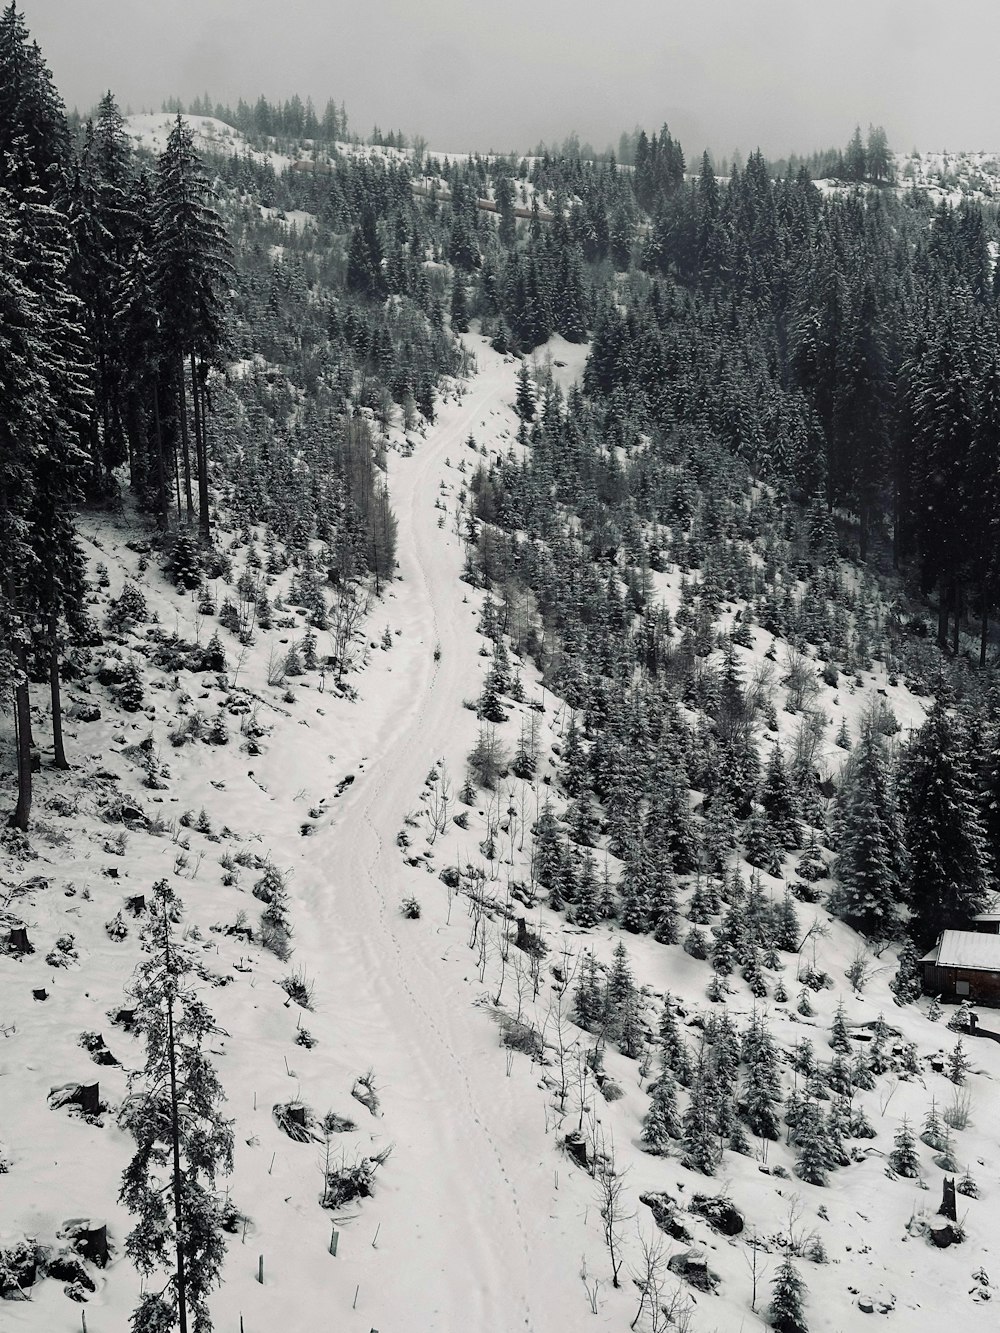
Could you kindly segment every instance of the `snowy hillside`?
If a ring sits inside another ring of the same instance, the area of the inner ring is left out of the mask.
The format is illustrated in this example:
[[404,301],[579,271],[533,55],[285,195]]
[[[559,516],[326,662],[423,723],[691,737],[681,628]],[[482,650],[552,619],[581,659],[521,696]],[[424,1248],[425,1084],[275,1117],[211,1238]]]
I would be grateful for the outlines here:
[[[524,719],[538,721],[539,774],[458,800],[478,721],[462,703],[481,689],[486,641],[477,630],[485,595],[461,583],[460,496],[479,452],[506,454],[515,436],[516,363],[469,334],[479,371],[456,389],[410,454],[397,430],[388,470],[399,527],[399,579],[367,619],[347,692],[316,667],[283,679],[273,663],[306,629],[300,612],[244,650],[227,635],[225,671],[201,672],[157,662],[150,626],[205,645],[211,632],[191,595],[178,594],[148,559],[142,528],[128,517],[81,524],[91,569],[108,571],[94,611],[100,618],[127,584],[142,592],[146,610],[104,646],[106,680],[119,677],[113,654],[139,661],[145,690],[138,712],[122,708],[120,686],[81,682],[69,688],[74,772],[45,772],[33,846],[7,841],[3,905],[7,930],[25,927],[31,953],[9,945],[1,961],[3,993],[0,1243],[65,1246],[75,1218],[108,1223],[110,1265],[80,1265],[90,1333],[124,1329],[137,1297],[137,1277],[121,1253],[129,1222],[115,1195],[132,1144],[114,1120],[141,1052],[121,1022],[152,882],[165,877],[184,902],[183,933],[204,970],[204,995],[219,1028],[209,1044],[234,1123],[233,1219],[222,1288],[210,1300],[218,1329],[350,1327],[404,1330],[626,1329],[654,1280],[673,1321],[652,1323],[645,1304],[637,1327],[737,1330],[756,1326],[783,1252],[802,1254],[811,1329],[847,1333],[883,1316],[906,1330],[930,1330],[955,1309],[975,1328],[993,1326],[980,1302],[995,1294],[998,1151],[990,1129],[1000,1048],[973,1042],[967,1128],[955,1132],[958,1175],[968,1166],[982,1193],[959,1201],[964,1243],[941,1251],[920,1234],[940,1199],[942,1172],[919,1142],[920,1179],[888,1173],[886,1159],[904,1117],[918,1130],[933,1098],[942,1112],[963,1094],[927,1058],[956,1040],[918,1008],[893,1005],[890,954],[875,957],[819,904],[798,906],[806,943],[774,973],[789,998],[756,1001],[738,978],[723,1005],[705,1000],[708,965],[676,946],[602,926],[584,933],[531,892],[531,831],[547,792],[558,797],[554,749],[564,743],[569,713],[521,662],[524,702],[510,702],[502,734],[512,752]],[[571,998],[588,948],[608,966],[622,937],[640,995],[640,1026],[651,1036],[660,1025],[665,994],[693,1050],[712,1011],[744,1027],[766,1009],[787,1080],[803,1039],[828,1064],[830,1027],[842,1002],[852,1056],[878,1045],[882,1070],[854,1100],[873,1131],[824,1189],[793,1176],[794,1150],[762,1140],[732,1154],[714,1180],[641,1148],[640,1133],[660,1061],[653,1043],[637,1061],[607,1045],[603,1072],[588,1065],[589,1036],[571,1020]],[[80,1329],[80,1313],[51,1279],[4,1308],[4,1327],[55,1333]],[[863,701],[885,694],[904,728],[919,721],[924,707],[876,666],[859,689],[825,687],[821,706],[853,727]],[[259,946],[259,881],[270,864],[287,882],[293,953],[285,964]],[[375,1159],[373,1194],[338,1209],[322,1208],[323,1171]],[[730,1199],[744,1222],[737,1235],[722,1235],[691,1207],[697,1194]],[[665,1270],[666,1260],[696,1249],[719,1282],[713,1295]],[[88,1118],[51,1091],[98,1081],[101,1110]],[[586,350],[557,341],[548,350],[553,375],[571,383]],[[303,1142],[288,1136],[274,1112],[302,1104]],[[746,664],[762,659],[772,637],[756,629]],[[564,1145],[568,1134],[592,1165],[584,1170]],[[674,598],[677,575],[665,574],[657,592]],[[608,1218],[607,1179],[621,1181]],[[416,920],[400,911],[406,898],[420,903]],[[342,1133],[321,1128],[331,1110]]]

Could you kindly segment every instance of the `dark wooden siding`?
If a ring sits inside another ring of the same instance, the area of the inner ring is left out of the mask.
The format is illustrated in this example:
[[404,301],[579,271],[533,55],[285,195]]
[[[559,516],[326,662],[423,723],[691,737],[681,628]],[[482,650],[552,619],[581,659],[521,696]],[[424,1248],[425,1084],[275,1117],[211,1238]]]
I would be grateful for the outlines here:
[[[1000,1006],[1000,973],[967,968],[939,967],[931,963],[923,963],[925,992],[940,995],[947,999],[959,999],[966,998],[981,1003]],[[959,989],[959,982],[967,983],[968,990]]]

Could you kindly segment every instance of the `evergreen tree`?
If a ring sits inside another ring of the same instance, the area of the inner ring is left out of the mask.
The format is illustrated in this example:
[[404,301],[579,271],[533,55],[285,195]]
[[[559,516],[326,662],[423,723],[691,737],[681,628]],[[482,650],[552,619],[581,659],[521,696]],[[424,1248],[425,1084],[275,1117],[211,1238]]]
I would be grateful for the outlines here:
[[18,774],[18,802],[10,823],[26,831],[30,814],[32,738],[28,686],[30,648],[42,649],[51,684],[57,762],[65,767],[60,726],[59,658],[61,626],[81,623],[83,598],[82,560],[76,547],[70,507],[78,495],[82,456],[77,445],[87,397],[79,323],[79,306],[67,288],[69,245],[65,219],[32,182],[32,166],[25,161],[17,173],[21,195],[15,220],[13,201],[0,189],[0,447],[0,633],[10,653],[14,692]]
[[557,822],[550,801],[546,800],[538,819],[533,826],[532,867],[533,878],[544,888],[550,889],[557,881],[565,854]]
[[678,1115],[676,1084],[670,1070],[664,1070],[651,1089],[650,1103],[642,1124],[641,1141],[647,1151],[656,1155],[665,1155],[669,1152],[671,1142],[681,1138],[682,1130]]
[[764,1017],[755,1010],[743,1039],[741,1055],[746,1071],[738,1103],[740,1112],[752,1132],[760,1137],[776,1141],[780,1136],[777,1108],[781,1101],[781,1089],[777,1050]]
[[133,987],[134,1027],[147,1047],[144,1067],[129,1078],[129,1093],[118,1120],[136,1139],[137,1149],[123,1176],[120,1199],[138,1220],[126,1241],[126,1253],[145,1277],[162,1268],[172,1269],[164,1289],[146,1291],[130,1322],[133,1333],[158,1333],[175,1325],[186,1333],[191,1312],[195,1333],[211,1333],[206,1295],[219,1280],[224,1252],[220,1206],[213,1189],[217,1175],[231,1171],[233,1144],[232,1125],[219,1114],[224,1091],[203,1047],[215,1029],[211,1015],[192,987],[195,961],[173,931],[182,906],[164,879],[154,885],[145,945],[150,956],[138,967]]
[[776,842],[782,847],[791,849],[800,846],[799,814],[797,801],[785,765],[780,745],[775,745],[772,749],[765,771],[760,800],[766,818]]
[[912,1178],[919,1176],[919,1158],[916,1151],[914,1137],[905,1116],[894,1134],[894,1145],[887,1159],[888,1164],[897,1175]]
[[948,1056],[948,1075],[953,1083],[960,1085],[964,1083],[967,1075],[971,1069],[971,1063],[965,1051],[961,1038],[960,1037],[955,1046]]
[[901,833],[885,745],[871,718],[863,725],[860,741],[847,762],[838,801],[840,836],[835,872],[838,882],[830,904],[843,916],[871,936],[883,940],[891,937],[900,922],[905,869]]
[[[823,1118],[816,1101],[811,1099],[802,1103],[797,1110],[794,1126],[793,1141],[799,1149],[794,1171],[800,1178],[810,1184],[826,1185],[829,1166],[829,1147]],[[789,1101],[789,1114],[791,1114],[791,1101]]]
[[151,260],[152,283],[159,315],[164,362],[171,376],[180,424],[188,514],[194,509],[190,488],[191,472],[188,445],[188,396],[185,378],[185,360],[189,361],[199,499],[199,529],[202,540],[208,544],[211,535],[208,486],[207,377],[209,366],[219,355],[226,339],[226,317],[232,268],[227,230],[213,205],[214,193],[193,146],[192,133],[179,114],[157,162]]
[[967,927],[970,917],[986,907],[987,887],[983,838],[966,757],[967,742],[958,724],[938,700],[903,757],[901,785],[902,803],[910,865],[909,884],[913,934],[919,944],[930,945],[943,929]]
[[522,421],[529,422],[534,419],[536,408],[535,390],[532,381],[527,362],[522,360],[518,373],[517,384],[516,411]]
[[616,1038],[621,1034],[626,1010],[635,1008],[636,988],[627,953],[624,943],[620,939],[613,950],[611,967],[609,971],[605,995],[606,1007],[604,1026],[609,1035]]
[[670,1071],[681,1085],[687,1087],[691,1078],[691,1061],[687,1044],[681,1033],[677,1018],[671,1006],[671,997],[669,992],[665,995],[659,1030],[662,1066],[665,1071]]
[[832,1026],[829,1044],[836,1052],[849,1052],[851,1048],[846,1021],[846,1015],[842,999],[838,1003]]
[[51,202],[60,185],[59,176],[69,157],[69,134],[63,105],[37,43],[32,42],[22,15],[12,0],[0,16],[0,188],[19,200],[24,188],[42,188],[46,202]]
[[702,1051],[692,1073],[689,1102],[682,1119],[683,1144],[685,1152],[685,1160],[691,1167],[708,1175],[714,1175],[720,1161],[718,1113],[719,1091],[714,1072]]
[[947,1138],[947,1130],[936,1109],[936,1101],[933,1099],[925,1117],[924,1128],[920,1136],[923,1142],[934,1149],[939,1151],[945,1149]]
[[809,1333],[804,1313],[806,1286],[794,1265],[790,1255],[786,1253],[779,1266],[772,1287],[772,1298],[769,1311],[770,1324],[778,1333]]
[[601,974],[594,954],[591,949],[584,956],[581,966],[580,975],[574,995],[573,1014],[574,1021],[581,1027],[590,1032],[602,1032],[606,1011],[605,989]]

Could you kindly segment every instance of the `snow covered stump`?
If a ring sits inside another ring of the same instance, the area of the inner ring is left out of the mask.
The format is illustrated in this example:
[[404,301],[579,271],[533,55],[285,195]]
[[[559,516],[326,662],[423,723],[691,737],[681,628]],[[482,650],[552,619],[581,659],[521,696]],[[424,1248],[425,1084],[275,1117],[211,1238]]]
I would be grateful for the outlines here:
[[75,1243],[82,1257],[104,1268],[109,1260],[109,1248],[106,1222],[99,1220],[89,1219],[80,1224],[80,1228],[75,1235]]
[[963,1239],[961,1233],[956,1229],[956,1225],[949,1219],[938,1213],[928,1221],[928,1235],[933,1244],[939,1248],[947,1248]]

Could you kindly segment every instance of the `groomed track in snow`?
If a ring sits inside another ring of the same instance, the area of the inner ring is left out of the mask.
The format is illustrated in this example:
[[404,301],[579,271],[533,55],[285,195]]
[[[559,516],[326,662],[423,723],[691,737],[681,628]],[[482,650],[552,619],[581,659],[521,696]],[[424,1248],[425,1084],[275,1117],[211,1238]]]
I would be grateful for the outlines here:
[[[304,1014],[322,1045],[303,1059],[314,1087],[326,1053],[338,1042],[336,1014],[350,1013],[349,1047],[367,1051],[383,1101],[386,1130],[369,1152],[394,1142],[393,1156],[376,1178],[376,1196],[344,1233],[352,1283],[360,1283],[364,1313],[357,1326],[410,1333],[552,1333],[589,1311],[576,1257],[559,1234],[568,1222],[580,1241],[586,1208],[572,1190],[557,1191],[553,1137],[546,1132],[542,1097],[523,1083],[538,1076],[521,1055],[509,1078],[494,1026],[475,1004],[474,956],[464,946],[464,900],[455,900],[450,931],[443,931],[442,884],[429,878],[424,908],[434,921],[408,922],[400,914],[400,901],[415,885],[394,840],[437,758],[445,756],[455,792],[478,725],[461,700],[478,693],[483,669],[473,607],[461,599],[462,548],[454,530],[454,510],[435,507],[443,478],[457,488],[470,476],[455,467],[463,455],[474,465],[467,437],[501,448],[500,433],[512,432],[515,366],[490,351],[479,337],[467,340],[482,362],[460,400],[441,403],[436,421],[411,457],[390,456],[390,496],[398,524],[399,579],[384,610],[395,636],[390,671],[374,685],[368,672],[361,681],[364,735],[353,782],[306,844],[287,828],[267,830],[267,842],[298,862],[293,882],[296,963],[315,981],[319,1026]],[[274,1292],[247,1291],[261,1319],[267,1306],[279,1320],[289,1291],[315,1288],[323,1251],[317,1247],[291,1248],[281,1262],[292,1266]],[[270,755],[286,776],[268,778],[274,794],[316,779],[296,766],[296,755]],[[438,865],[460,860],[462,834],[455,828],[437,844]],[[330,1222],[308,1201],[302,1220],[322,1230]],[[377,1249],[368,1242],[380,1224]]]

